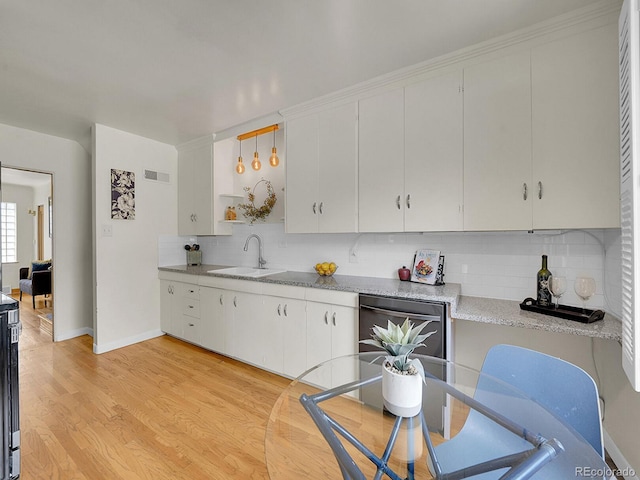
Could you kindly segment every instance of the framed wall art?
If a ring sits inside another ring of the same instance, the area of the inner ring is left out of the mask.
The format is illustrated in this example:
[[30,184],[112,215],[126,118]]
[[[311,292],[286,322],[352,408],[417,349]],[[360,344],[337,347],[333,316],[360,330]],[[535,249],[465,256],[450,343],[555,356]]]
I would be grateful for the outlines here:
[[135,173],[116,169],[111,169],[111,219],[135,220]]

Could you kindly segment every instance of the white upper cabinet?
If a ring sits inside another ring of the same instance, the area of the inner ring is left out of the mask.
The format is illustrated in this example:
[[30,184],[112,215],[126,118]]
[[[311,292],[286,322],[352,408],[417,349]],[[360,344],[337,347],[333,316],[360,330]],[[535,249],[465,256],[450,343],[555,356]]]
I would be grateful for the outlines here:
[[359,228],[360,232],[458,231],[462,229],[462,205],[463,167],[462,134],[463,120],[461,84],[463,74],[460,70],[426,79],[406,87],[361,100],[359,111]]
[[529,50],[466,67],[464,71],[464,230],[527,230],[531,228],[531,199],[533,188],[531,184],[531,100],[530,57]]
[[218,222],[222,219],[224,206],[218,202],[214,206],[214,194],[218,186],[232,181],[232,169],[229,165],[222,162],[214,163],[214,149],[213,136],[207,136],[182,145],[178,146],[178,234],[183,235],[231,235],[231,227]]
[[[533,48],[531,56],[533,140],[533,180],[535,184],[533,203],[533,229],[580,228],[616,228],[620,227],[619,181],[618,55],[617,34],[616,25],[608,25]],[[541,193],[537,190],[540,181]]]
[[405,195],[404,188],[404,89],[400,88],[361,100],[359,104],[359,133],[358,137],[359,175],[359,232],[400,232],[404,230],[404,218],[403,207]]
[[458,70],[447,74],[434,77],[406,87],[404,96],[405,108],[404,196],[404,231],[460,231],[463,227],[463,112],[462,71]]
[[357,104],[353,102],[345,105],[334,107],[315,113],[286,121],[287,164],[286,181],[286,228],[288,233],[334,233],[355,232],[357,228],[357,158],[356,147]]

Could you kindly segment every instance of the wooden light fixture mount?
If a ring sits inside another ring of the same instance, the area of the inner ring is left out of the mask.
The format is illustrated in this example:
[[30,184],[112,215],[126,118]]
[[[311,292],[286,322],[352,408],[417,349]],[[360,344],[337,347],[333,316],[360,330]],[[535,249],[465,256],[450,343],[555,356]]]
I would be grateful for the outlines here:
[[240,141],[255,137],[278,130],[279,128],[278,123],[270,126],[259,129],[249,132],[238,135],[237,138]]

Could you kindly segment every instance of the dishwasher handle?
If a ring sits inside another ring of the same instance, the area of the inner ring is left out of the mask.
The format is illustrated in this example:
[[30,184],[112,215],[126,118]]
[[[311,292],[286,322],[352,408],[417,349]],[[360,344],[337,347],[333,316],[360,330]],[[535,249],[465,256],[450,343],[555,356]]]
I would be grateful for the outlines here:
[[384,314],[392,317],[403,318],[407,318],[427,321],[440,322],[442,317],[435,315],[431,315],[411,313],[404,312],[384,309],[367,305],[360,305],[360,308],[367,309],[375,312]]

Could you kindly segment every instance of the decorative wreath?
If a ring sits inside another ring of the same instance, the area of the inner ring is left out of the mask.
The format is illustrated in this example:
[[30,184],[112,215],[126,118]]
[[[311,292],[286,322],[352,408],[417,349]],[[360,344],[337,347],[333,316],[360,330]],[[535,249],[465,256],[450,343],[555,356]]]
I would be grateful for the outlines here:
[[[248,203],[239,204],[238,208],[242,210],[244,217],[250,219],[250,224],[253,224],[257,219],[264,221],[268,217],[277,201],[275,193],[270,181],[263,179],[261,179],[253,188],[249,187],[244,188],[248,195]],[[254,203],[255,199],[255,190],[260,183],[264,183],[266,187],[267,195],[261,207],[256,207]]]

